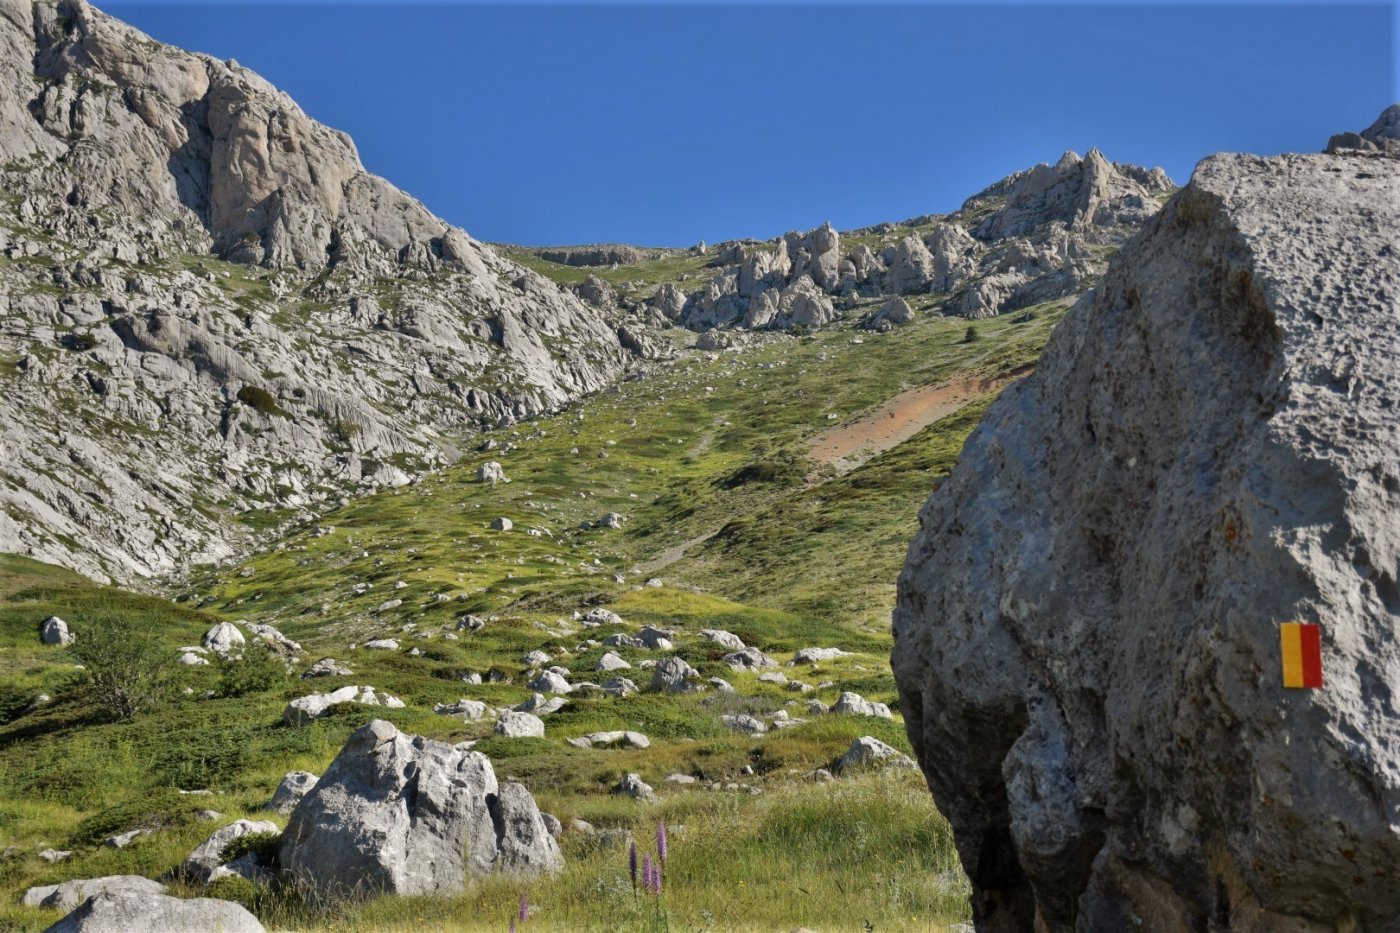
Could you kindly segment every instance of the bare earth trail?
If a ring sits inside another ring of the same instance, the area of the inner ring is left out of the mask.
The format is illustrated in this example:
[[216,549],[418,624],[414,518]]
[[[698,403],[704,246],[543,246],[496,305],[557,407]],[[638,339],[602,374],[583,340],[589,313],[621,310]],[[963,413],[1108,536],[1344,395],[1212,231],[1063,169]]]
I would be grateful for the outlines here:
[[[1030,372],[1030,366],[994,377],[966,374],[940,385],[911,388],[889,399],[858,420],[823,431],[807,441],[812,458],[833,465],[839,474],[847,473],[876,456],[911,438],[924,428],[956,412],[985,394],[999,390]],[[682,559],[692,549],[715,537],[716,529],[670,547],[651,559],[635,566],[634,573],[650,575]],[[712,430],[704,435],[693,455],[707,448],[712,436]]]
[[909,439],[926,427],[956,412],[986,393],[999,390],[1029,372],[1029,367],[994,377],[965,375],[939,385],[912,388],[891,398],[859,419],[823,431],[808,441],[812,459],[831,464],[841,474],[847,473],[876,456]]

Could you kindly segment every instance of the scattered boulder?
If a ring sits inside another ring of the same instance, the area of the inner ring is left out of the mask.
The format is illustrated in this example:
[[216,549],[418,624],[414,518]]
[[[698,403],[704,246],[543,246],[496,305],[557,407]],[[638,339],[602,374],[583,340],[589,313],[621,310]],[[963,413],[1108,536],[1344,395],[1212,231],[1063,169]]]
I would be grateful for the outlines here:
[[104,891],[84,901],[70,913],[48,928],[44,933],[128,933],[139,930],[143,933],[264,933],[264,928],[254,915],[239,903],[209,898],[177,898],[158,892],[127,891]]
[[498,517],[492,520],[491,527],[497,531],[507,532],[512,530],[514,526],[511,519],[504,517]]
[[203,647],[222,657],[226,658],[241,654],[246,644],[245,636],[236,626],[229,622],[219,622],[209,629],[204,636],[202,641]]
[[494,726],[494,733],[507,738],[530,737],[544,738],[545,733],[545,725],[542,719],[532,713],[510,710],[501,713]]
[[758,670],[768,668],[777,667],[777,663],[771,658],[755,647],[747,647],[741,650],[724,655],[722,660],[734,670]]
[[72,880],[58,884],[32,887],[26,890],[21,899],[24,906],[70,911],[85,900],[103,892],[121,892],[143,894],[163,894],[166,886],[142,876],[132,875],[116,875],[87,879]]
[[609,731],[594,733],[566,740],[572,746],[581,748],[623,746],[642,749],[650,747],[650,740],[646,735],[633,731]]
[[480,466],[477,471],[477,481],[483,483],[490,483],[493,487],[500,483],[508,483],[509,481],[501,464],[496,461],[490,461]]
[[381,706],[389,708],[403,708],[404,704],[401,700],[386,693],[382,694],[368,686],[346,686],[328,693],[311,695],[290,701],[283,713],[283,721],[289,725],[301,725],[325,715],[333,706],[344,703],[355,703],[371,706]]
[[452,716],[467,721],[478,721],[487,715],[490,709],[485,702],[463,698],[451,704],[435,703],[434,712],[441,715]]
[[841,657],[847,656],[848,652],[838,648],[821,648],[811,647],[802,649],[795,653],[793,664],[815,664]]
[[214,878],[217,871],[224,863],[222,856],[228,844],[243,836],[254,833],[279,833],[280,829],[275,822],[240,819],[217,830],[187,856],[181,864],[179,871],[182,876],[194,882],[207,884]]
[[556,696],[546,699],[543,694],[535,693],[532,697],[514,707],[513,711],[528,713],[533,713],[538,716],[550,714],[559,710],[568,702],[562,696]]
[[673,646],[671,639],[675,636],[674,631],[662,629],[647,625],[640,630],[636,636],[647,649],[665,651],[672,650]]
[[887,704],[869,701],[854,692],[843,692],[834,706],[831,707],[830,713],[856,715],[890,719],[894,718]]
[[851,768],[878,765],[894,765],[902,767],[914,767],[914,761],[888,744],[869,736],[865,736],[856,739],[836,763],[835,770],[839,773]]
[[537,649],[529,652],[521,658],[522,662],[528,668],[538,668],[548,664],[552,660],[551,655],[543,651]]
[[401,646],[397,639],[390,638],[384,639],[377,639],[366,642],[363,647],[370,650],[384,650],[395,651],[399,650]]
[[713,642],[721,647],[736,651],[743,650],[747,645],[736,635],[727,631],[711,629],[702,629],[699,634],[703,638]]
[[760,720],[748,714],[738,713],[740,714],[726,714],[721,716],[721,721],[732,730],[754,735],[762,735],[768,731],[768,727]]
[[883,333],[913,321],[914,315],[904,298],[896,296],[886,301],[879,309],[864,320],[861,325],[863,329]]
[[317,775],[304,771],[291,771],[284,775],[266,808],[283,815],[289,815],[302,798],[314,787],[318,779]]
[[654,692],[675,693],[700,692],[705,687],[697,682],[700,674],[683,659],[676,655],[659,660],[654,669],[649,689]]
[[530,874],[561,870],[564,859],[529,792],[519,784],[499,785],[490,761],[482,754],[421,737],[405,735],[388,722],[374,721],[353,733],[318,783],[291,815],[279,852],[281,865],[317,901],[385,893],[416,894],[462,891],[467,877],[499,871]]
[[41,643],[51,645],[68,645],[73,643],[74,638],[65,620],[57,616],[50,616],[41,623],[40,630]]
[[[1388,929],[1400,915],[1395,801],[1400,800],[1400,716],[1395,705],[1400,421],[1400,345],[1395,298],[1400,275],[1400,159],[1340,152],[1332,155],[1214,155],[1115,257],[1092,297],[1079,302],[1058,326],[1031,377],[1011,386],[990,408],[964,447],[954,470],[924,506],[898,587],[892,662],[907,731],[937,803],[953,827],[979,929],[1125,929],[1148,917],[1155,929]],[[1287,690],[1281,672],[1281,622],[1318,624],[1323,687]]]
[[308,679],[331,676],[350,676],[354,673],[349,669],[342,666],[336,659],[327,657],[318,661],[302,674],[302,679]]
[[616,613],[610,610],[603,608],[594,608],[583,617],[583,621],[596,624],[611,625],[618,625],[623,624],[623,619]]
[[541,672],[529,681],[528,687],[532,690],[540,693],[563,694],[569,694],[575,689],[565,677],[551,670]]
[[619,697],[625,697],[637,692],[639,688],[636,683],[625,677],[617,676],[605,680],[601,685],[601,689],[607,693]]
[[632,665],[616,654],[612,652],[606,652],[599,660],[594,670],[603,671],[610,671],[630,669]]
[[648,801],[655,800],[655,793],[653,788],[642,780],[637,773],[626,773],[617,788],[616,792],[633,798]]

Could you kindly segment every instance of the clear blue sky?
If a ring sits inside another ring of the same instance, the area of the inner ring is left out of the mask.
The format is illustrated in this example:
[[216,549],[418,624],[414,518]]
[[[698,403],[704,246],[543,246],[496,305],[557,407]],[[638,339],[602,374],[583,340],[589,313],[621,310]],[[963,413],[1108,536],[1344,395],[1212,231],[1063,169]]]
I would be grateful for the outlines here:
[[1201,156],[1216,151],[1317,151],[1332,132],[1363,129],[1396,96],[1394,7],[1322,5],[901,5],[527,5],[311,3],[260,5],[226,2],[98,2],[100,6],[165,42],[241,61],[291,94],[309,114],[354,136],[365,164],[480,239],[536,245],[616,241],[670,246],[776,234],[830,220],[840,229],[955,209],[967,196],[1012,171],[1097,145],[1113,160],[1162,166],[1181,183]]

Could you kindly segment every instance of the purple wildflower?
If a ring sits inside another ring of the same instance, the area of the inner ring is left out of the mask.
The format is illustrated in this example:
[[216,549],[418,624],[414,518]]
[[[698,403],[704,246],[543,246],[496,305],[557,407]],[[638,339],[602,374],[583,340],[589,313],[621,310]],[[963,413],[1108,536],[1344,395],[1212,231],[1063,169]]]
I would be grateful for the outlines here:
[[509,933],[516,933],[516,920],[513,916],[510,920],[509,929]]
[[653,865],[650,853],[643,856],[643,884],[646,891],[651,892],[653,887]]
[[654,867],[653,874],[653,885],[654,893],[659,897],[662,892],[662,867],[659,861]]
[[632,885],[635,891],[637,883],[638,860],[635,839],[630,843],[628,866]]
[[518,919],[523,923],[529,919],[530,911],[527,893],[522,890],[518,915]]
[[659,859],[661,863],[665,863],[668,855],[667,835],[664,820],[659,820],[657,831],[657,846]]

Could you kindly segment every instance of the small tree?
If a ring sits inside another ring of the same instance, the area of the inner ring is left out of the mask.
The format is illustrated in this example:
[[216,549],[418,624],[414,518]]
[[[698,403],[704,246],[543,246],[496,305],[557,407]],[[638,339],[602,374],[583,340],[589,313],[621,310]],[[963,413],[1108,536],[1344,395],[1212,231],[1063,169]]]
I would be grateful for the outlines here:
[[87,678],[82,688],[86,696],[118,721],[128,720],[161,702],[168,694],[174,678],[170,654],[157,640],[128,621],[108,619],[84,623],[77,629],[75,641],[70,650],[86,670]]
[[965,343],[971,343],[976,341],[979,339],[979,335],[975,327],[971,325],[967,329],[963,341]]

